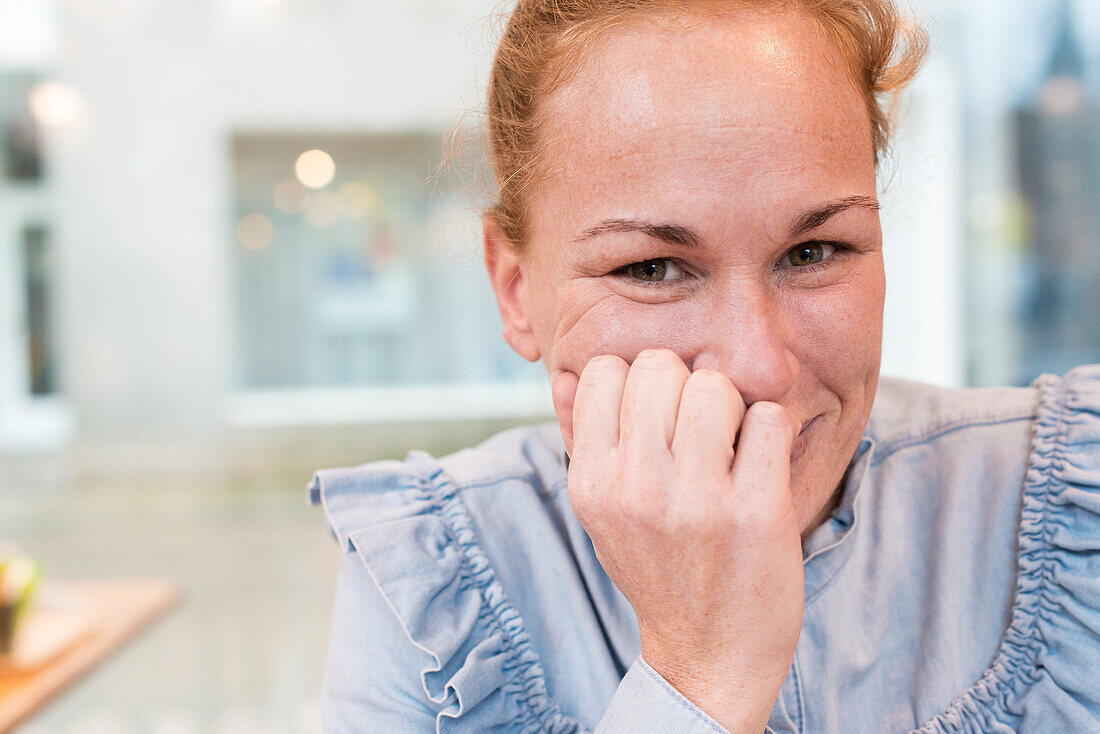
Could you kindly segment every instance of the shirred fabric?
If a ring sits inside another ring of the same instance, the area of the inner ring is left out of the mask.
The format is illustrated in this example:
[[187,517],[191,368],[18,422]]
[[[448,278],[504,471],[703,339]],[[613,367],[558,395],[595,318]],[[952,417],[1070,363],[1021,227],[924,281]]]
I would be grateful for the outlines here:
[[380,468],[389,471],[380,494],[360,495],[346,472],[318,472],[310,492],[324,498],[330,520],[360,557],[411,641],[431,656],[433,663],[421,670],[424,694],[438,709],[436,728],[438,732],[486,731],[505,726],[514,731],[568,734],[581,730],[578,724],[565,718],[547,695],[541,666],[520,618],[504,594],[483,551],[479,547],[468,514],[453,484],[434,459],[422,452],[413,452],[407,460],[414,473],[404,469],[394,478],[392,463]]
[[[883,378],[865,435],[845,477],[840,507],[804,546],[808,606],[794,664],[775,705],[769,732],[1100,732],[1100,367],[1088,365],[1059,378],[1045,374],[1029,388],[952,390]],[[345,556],[338,587],[323,698],[326,733],[361,732],[607,732],[663,731],[712,733],[723,729],[673,689],[638,656],[636,618],[599,566],[587,536],[568,508],[564,456],[556,423],[502,432],[476,447],[439,459],[414,451],[407,459],[318,472],[310,485],[310,500],[321,505]]]
[[1019,568],[1012,619],[997,657],[977,684],[962,694],[949,709],[919,729],[923,732],[1041,732],[1100,731],[1100,370],[1094,366],[1072,370],[1063,381],[1046,374],[1034,383],[1042,394],[1024,490],[1019,539]]

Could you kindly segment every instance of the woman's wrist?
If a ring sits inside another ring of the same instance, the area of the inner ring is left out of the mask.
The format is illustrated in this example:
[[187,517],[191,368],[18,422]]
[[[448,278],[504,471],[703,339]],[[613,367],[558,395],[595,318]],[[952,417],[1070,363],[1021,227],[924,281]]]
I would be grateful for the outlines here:
[[698,657],[692,661],[682,663],[674,659],[666,659],[658,651],[643,651],[641,659],[679,693],[733,734],[759,734],[767,729],[767,723],[785,676],[764,676],[744,672],[732,666]]

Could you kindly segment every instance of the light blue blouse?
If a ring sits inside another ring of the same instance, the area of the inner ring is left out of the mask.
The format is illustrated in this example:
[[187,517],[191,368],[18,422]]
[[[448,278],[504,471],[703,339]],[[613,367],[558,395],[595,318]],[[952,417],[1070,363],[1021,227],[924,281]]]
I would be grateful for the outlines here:
[[[845,477],[840,507],[804,543],[806,613],[793,664],[769,720],[774,732],[1100,732],[1100,365],[1077,368],[1061,378],[1045,374],[1029,388],[953,390],[883,378],[869,423]],[[598,564],[589,539],[569,508],[563,445],[555,422],[501,432],[478,446],[438,459],[416,450],[402,460],[317,472],[309,488],[312,501],[320,503],[343,551],[323,694],[324,728],[329,734],[450,732],[663,733],[725,731],[641,660],[635,613]]]

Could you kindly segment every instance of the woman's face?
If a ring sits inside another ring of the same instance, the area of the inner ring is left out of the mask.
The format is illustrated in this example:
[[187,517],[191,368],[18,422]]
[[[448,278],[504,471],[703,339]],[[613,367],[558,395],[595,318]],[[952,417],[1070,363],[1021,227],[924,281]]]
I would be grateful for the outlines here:
[[579,374],[592,356],[610,352],[630,362],[645,348],[671,348],[691,370],[703,368],[724,372],[750,405],[759,399],[779,402],[805,425],[792,453],[792,488],[802,528],[817,526],[858,443],[876,390],[880,355],[884,278],[870,124],[862,99],[839,52],[808,17],[790,12],[739,11],[690,21],[642,22],[608,33],[568,83],[546,101],[543,135],[549,175],[529,196],[527,244],[522,256],[508,254],[492,224],[486,230],[487,260],[504,317],[506,339],[526,359],[542,358],[552,378],[564,370]]

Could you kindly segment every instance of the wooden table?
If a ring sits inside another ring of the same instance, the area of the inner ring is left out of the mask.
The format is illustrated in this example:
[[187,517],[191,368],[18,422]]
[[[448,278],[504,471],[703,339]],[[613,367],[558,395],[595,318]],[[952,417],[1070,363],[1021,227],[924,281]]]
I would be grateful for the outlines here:
[[67,687],[104,660],[149,623],[166,613],[180,598],[179,588],[174,582],[163,579],[141,579],[137,580],[94,580],[63,583],[66,592],[79,599],[93,612],[96,623],[85,637],[43,666],[30,671],[0,672],[0,734],[10,731]]

